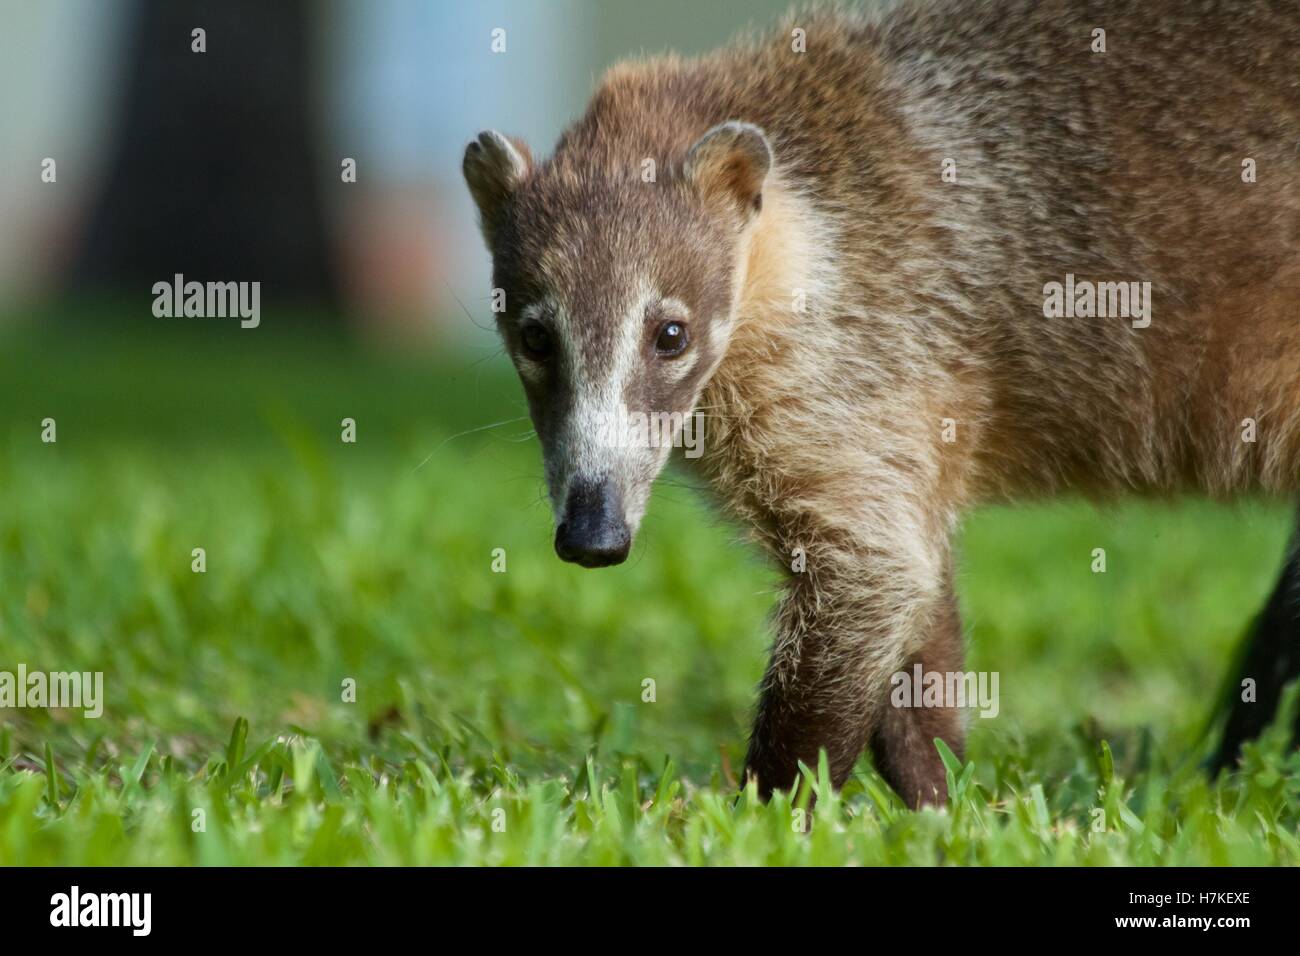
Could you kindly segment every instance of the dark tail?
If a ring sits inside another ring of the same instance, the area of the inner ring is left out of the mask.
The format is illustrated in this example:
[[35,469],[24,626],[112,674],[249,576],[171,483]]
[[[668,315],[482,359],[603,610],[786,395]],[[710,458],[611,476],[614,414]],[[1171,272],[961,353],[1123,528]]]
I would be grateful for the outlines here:
[[[1211,763],[1213,773],[1234,766],[1243,743],[1258,736],[1274,719],[1284,686],[1300,677],[1300,521],[1298,521],[1280,578],[1267,604],[1251,630],[1239,659],[1238,680],[1228,688],[1229,715],[1218,750]],[[1243,700],[1242,682],[1249,678],[1255,682],[1254,702]],[[1293,746],[1300,737],[1300,719],[1293,733]]]

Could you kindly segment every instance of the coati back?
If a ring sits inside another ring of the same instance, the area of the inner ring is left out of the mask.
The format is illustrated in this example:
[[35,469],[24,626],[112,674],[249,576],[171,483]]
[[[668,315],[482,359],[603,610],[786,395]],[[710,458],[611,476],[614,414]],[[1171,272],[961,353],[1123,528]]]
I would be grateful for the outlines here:
[[883,772],[910,804],[943,798],[944,771],[930,742],[937,735],[961,752],[957,710],[889,707],[890,676],[905,668],[960,671],[961,647],[948,543],[959,516],[974,504],[1073,490],[1098,496],[1195,490],[1216,496],[1300,491],[1300,8],[1293,3],[1082,2],[908,3],[876,19],[835,12],[796,15],[771,35],[695,60],[667,57],[620,65],[607,74],[585,114],[540,164],[523,143],[486,132],[466,149],[465,172],[508,306],[497,318],[543,445],[561,557],[594,567],[623,560],[672,441],[611,441],[631,410],[650,415],[708,415],[701,468],[726,509],[746,522],[789,575],[746,765],[762,792],[789,786],[824,747],[837,785],[869,743]]

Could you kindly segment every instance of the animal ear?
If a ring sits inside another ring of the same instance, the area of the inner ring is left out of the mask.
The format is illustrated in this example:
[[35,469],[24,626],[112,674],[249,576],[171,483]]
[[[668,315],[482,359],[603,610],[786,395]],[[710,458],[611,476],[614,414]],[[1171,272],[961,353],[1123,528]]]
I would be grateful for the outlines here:
[[509,138],[494,130],[483,131],[466,146],[462,169],[470,192],[479,210],[481,224],[485,235],[489,234],[501,208],[531,169],[532,162],[530,150],[522,141]]
[[683,170],[685,178],[692,183],[706,199],[726,202],[739,211],[746,222],[761,210],[763,186],[772,163],[772,152],[766,136],[760,128],[752,124],[736,121],[729,121],[713,127],[694,144],[688,153]]

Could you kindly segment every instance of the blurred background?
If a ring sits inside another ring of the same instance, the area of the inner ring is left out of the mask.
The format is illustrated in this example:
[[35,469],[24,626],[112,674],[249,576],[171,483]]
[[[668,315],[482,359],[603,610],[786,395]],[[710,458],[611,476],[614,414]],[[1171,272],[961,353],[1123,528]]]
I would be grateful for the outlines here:
[[[583,107],[597,77],[614,59],[642,51],[700,52],[783,7],[783,0],[615,2],[584,0],[284,0],[272,4],[250,0],[2,0],[0,46],[0,311],[19,322],[13,306],[58,298],[117,295],[128,305],[120,318],[151,317],[149,286],[180,271],[189,279],[262,281],[263,307],[307,306],[321,323],[335,323],[381,339],[461,341],[481,335],[460,306],[485,300],[488,268],[459,170],[463,145],[485,126],[525,137],[541,155]],[[42,181],[44,160],[55,160],[55,182]],[[204,29],[206,52],[194,52],[194,29]],[[355,182],[343,180],[344,160],[355,161]]]

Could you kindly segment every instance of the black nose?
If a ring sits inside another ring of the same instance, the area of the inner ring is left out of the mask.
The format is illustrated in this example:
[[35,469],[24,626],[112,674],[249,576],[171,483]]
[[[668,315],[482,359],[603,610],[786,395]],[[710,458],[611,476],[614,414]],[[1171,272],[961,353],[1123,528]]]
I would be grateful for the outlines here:
[[571,486],[565,503],[564,516],[556,531],[555,549],[561,559],[589,568],[602,567],[618,564],[625,560],[629,552],[631,536],[624,519],[620,493],[612,481],[606,479],[598,482],[577,481]]

